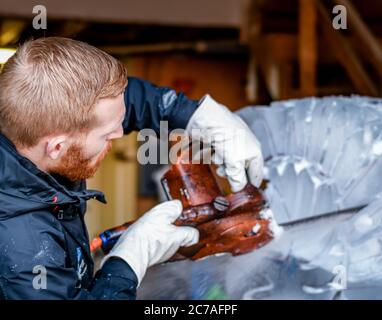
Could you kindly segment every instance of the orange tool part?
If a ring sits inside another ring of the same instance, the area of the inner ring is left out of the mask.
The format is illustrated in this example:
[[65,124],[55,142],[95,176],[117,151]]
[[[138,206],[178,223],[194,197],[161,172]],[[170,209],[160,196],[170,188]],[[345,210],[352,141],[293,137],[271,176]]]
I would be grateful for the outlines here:
[[[162,185],[169,200],[178,199],[183,203],[183,211],[180,217],[175,221],[175,225],[196,227],[200,233],[200,241],[193,246],[180,248],[170,261],[189,259],[195,260],[210,255],[226,252],[236,255],[248,252],[264,245],[273,239],[273,234],[269,227],[270,221],[261,213],[266,207],[265,200],[260,190],[249,184],[243,190],[236,193],[224,194],[221,181],[214,173],[213,167],[207,164],[193,163],[188,160],[188,148],[161,178]],[[110,249],[115,240],[128,226],[132,222],[116,228],[108,230],[92,241],[91,245],[92,251],[100,247],[106,252]]]

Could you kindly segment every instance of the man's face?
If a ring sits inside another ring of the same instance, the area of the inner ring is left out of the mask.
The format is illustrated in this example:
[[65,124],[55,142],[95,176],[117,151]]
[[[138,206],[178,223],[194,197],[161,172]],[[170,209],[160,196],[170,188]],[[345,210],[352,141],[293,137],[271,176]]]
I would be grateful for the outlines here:
[[79,134],[73,138],[73,141],[68,148],[63,156],[59,159],[58,164],[50,168],[49,172],[58,174],[67,178],[72,181],[76,181],[89,178],[95,174],[101,163],[111,149],[113,139],[121,138],[123,135],[123,129],[122,125],[125,115],[125,108],[123,94],[113,98],[101,99],[95,107],[95,115],[97,119],[97,126],[92,129],[85,134]]

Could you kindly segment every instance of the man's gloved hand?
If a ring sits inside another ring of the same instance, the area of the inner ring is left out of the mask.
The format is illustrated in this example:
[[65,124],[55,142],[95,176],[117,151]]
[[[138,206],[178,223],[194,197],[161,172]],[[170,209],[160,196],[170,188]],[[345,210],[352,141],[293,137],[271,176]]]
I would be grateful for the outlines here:
[[242,190],[248,182],[247,175],[250,183],[258,187],[261,183],[263,176],[263,159],[260,144],[255,136],[242,119],[238,116],[230,111],[224,106],[218,103],[210,96],[206,95],[198,108],[192,116],[187,126],[186,131],[191,137],[211,144],[215,151],[215,161],[222,165],[218,170],[218,175],[225,175],[230,183],[232,191],[236,192]]
[[181,246],[189,246],[195,244],[199,241],[199,233],[197,229],[191,227],[175,226],[173,223],[180,215],[182,211],[182,203],[178,200],[164,202],[158,205],[146,213],[128,228],[121,236],[109,254],[102,260],[102,266],[110,257],[119,257],[129,264],[137,276],[139,285],[148,267],[158,263],[164,262],[173,256]]

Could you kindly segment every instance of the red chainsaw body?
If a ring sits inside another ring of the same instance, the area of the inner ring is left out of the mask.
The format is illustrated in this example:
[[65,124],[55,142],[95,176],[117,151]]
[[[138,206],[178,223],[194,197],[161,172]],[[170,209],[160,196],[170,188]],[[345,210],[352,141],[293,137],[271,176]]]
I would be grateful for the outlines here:
[[[210,164],[194,163],[188,160],[188,148],[162,177],[161,182],[169,200],[179,199],[183,206],[182,214],[174,223],[175,225],[196,227],[200,234],[199,242],[193,246],[180,248],[177,253],[168,261],[188,259],[194,260],[220,253],[230,253],[235,256],[262,247],[274,238],[271,230],[269,217],[265,217],[262,212],[266,207],[266,202],[260,190],[249,184],[242,191],[235,193],[230,192],[228,181],[220,178],[215,173],[215,169]],[[99,236],[92,240],[91,247],[92,252],[101,247],[105,254],[110,250],[120,234],[130,226],[135,221],[131,221],[121,226],[107,230]]]
[[191,259],[196,260],[210,255],[227,252],[236,255],[248,252],[264,245],[274,238],[269,227],[269,221],[260,214],[265,207],[265,200],[260,190],[249,184],[241,192],[225,194],[221,182],[217,177],[211,165],[190,162],[186,157],[181,156],[163,176],[161,182],[169,200],[178,199],[183,203],[183,211],[180,217],[175,221],[175,225],[196,227],[200,233],[200,240],[196,245],[181,248],[171,260]]

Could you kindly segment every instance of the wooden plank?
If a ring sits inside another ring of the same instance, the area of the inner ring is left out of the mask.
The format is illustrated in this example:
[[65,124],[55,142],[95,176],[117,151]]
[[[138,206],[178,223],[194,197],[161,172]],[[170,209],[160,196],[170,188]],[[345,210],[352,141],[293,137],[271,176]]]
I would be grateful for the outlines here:
[[[275,33],[271,33],[263,35],[262,40],[262,45],[269,54],[271,54],[274,59],[280,62],[289,61],[295,61],[298,57],[298,43],[299,39],[295,34]],[[337,61],[335,56],[328,49],[329,43],[327,39],[323,37],[317,39],[317,48],[318,50],[317,55],[318,63],[329,64],[335,63]],[[355,50],[361,49],[358,42],[355,38],[351,37],[346,37],[347,40],[351,47]],[[382,46],[382,38],[378,37],[376,40],[379,46]],[[361,50],[359,53],[362,54]]]
[[341,64],[342,64],[353,83],[359,94],[374,96],[378,96],[378,90],[372,81],[346,39],[340,32],[332,27],[332,21],[330,16],[320,0],[316,0],[316,5],[322,21],[321,25],[325,36],[326,36],[334,53]]
[[248,25],[247,29],[248,45],[250,49],[252,62],[256,64],[257,75],[257,79],[256,83],[260,83],[260,77],[264,78],[264,83],[267,91],[273,100],[278,99],[279,87],[278,88],[279,81],[278,64],[270,64],[270,54],[264,42],[263,25],[263,7],[267,2],[263,0],[252,0],[249,6],[247,16]]
[[249,18],[250,20],[250,15],[249,13],[252,7],[252,0],[242,0],[242,12],[243,12],[242,16],[242,20],[240,26],[240,43],[244,44],[248,44],[250,37],[250,33],[249,26],[250,28],[250,23]]
[[[94,178],[88,179],[88,187],[92,189],[101,190],[105,193],[106,198],[108,202],[106,206],[94,200],[88,203],[88,212],[91,213],[86,215],[86,220],[90,237],[92,238],[104,230],[134,219],[138,217],[137,209],[138,185],[138,166],[136,161],[137,143],[136,132],[114,142],[112,150],[102,163]],[[127,151],[128,161],[121,160],[115,154]]]
[[316,94],[316,76],[317,54],[316,18],[316,9],[314,0],[299,0],[299,51],[299,70],[300,88],[302,96],[312,96]]

